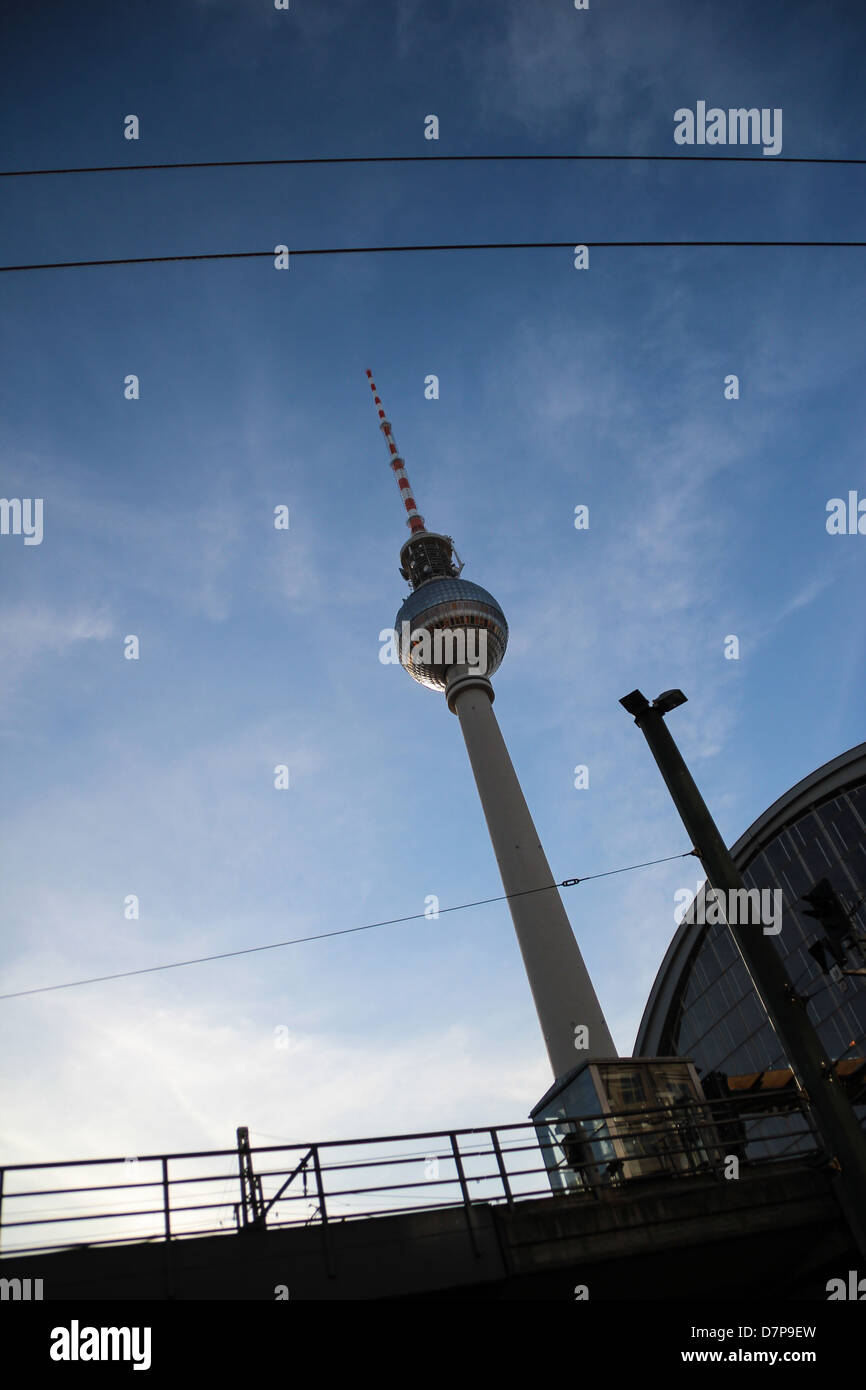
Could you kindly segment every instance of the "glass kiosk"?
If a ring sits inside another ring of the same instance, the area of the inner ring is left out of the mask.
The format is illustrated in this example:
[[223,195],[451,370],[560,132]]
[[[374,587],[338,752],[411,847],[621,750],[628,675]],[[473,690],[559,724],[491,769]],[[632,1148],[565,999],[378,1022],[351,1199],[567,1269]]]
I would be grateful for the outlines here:
[[532,1111],[553,1192],[593,1191],[633,1179],[707,1170],[720,1161],[708,1127],[704,1095],[693,1063],[681,1058],[635,1058],[580,1063],[554,1084]]

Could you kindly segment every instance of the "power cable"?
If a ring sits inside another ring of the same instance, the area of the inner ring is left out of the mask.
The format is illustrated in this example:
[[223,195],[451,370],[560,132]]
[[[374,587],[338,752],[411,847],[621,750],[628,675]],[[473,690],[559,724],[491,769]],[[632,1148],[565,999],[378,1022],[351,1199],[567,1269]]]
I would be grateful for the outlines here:
[[[282,948],[287,946],[367,931],[375,928],[428,918],[427,911],[400,917],[279,942],[149,967],[67,982],[60,984],[0,994],[0,1001],[152,973]],[[696,854],[693,849],[679,854],[595,874],[572,878],[537,888],[438,909],[441,915],[562,887],[569,887],[584,882],[659,864]]]
[[[421,244],[382,246],[288,249],[290,257],[449,251],[475,251],[541,249],[572,249],[576,244],[590,249],[648,248],[865,248],[866,241],[829,240],[825,241],[737,240],[664,240],[596,241],[582,242],[575,239],[564,242]],[[240,252],[197,253],[162,256],[125,257],[65,262],[0,265],[0,273],[142,264],[275,257],[275,247],[262,251]]]
[[0,170],[0,177],[24,177],[116,172],[128,172],[276,166],[451,162],[587,162],[758,162],[766,167],[769,163],[865,165],[865,158],[809,157],[753,155],[685,154],[582,154],[502,154],[448,155],[442,154],[370,156],[297,157],[268,159],[170,162],[143,164],[71,167],[48,169]]

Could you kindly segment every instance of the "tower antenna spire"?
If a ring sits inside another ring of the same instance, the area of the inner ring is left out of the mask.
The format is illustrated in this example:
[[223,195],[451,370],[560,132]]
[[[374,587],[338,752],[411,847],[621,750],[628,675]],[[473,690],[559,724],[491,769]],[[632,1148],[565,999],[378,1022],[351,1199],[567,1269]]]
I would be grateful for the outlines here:
[[399,452],[395,442],[391,423],[387,418],[371,370],[367,368],[366,373],[373,396],[381,428],[389,450],[391,466],[407,512],[407,524],[413,535],[426,531],[424,519],[418,511],[406,470],[404,461]]

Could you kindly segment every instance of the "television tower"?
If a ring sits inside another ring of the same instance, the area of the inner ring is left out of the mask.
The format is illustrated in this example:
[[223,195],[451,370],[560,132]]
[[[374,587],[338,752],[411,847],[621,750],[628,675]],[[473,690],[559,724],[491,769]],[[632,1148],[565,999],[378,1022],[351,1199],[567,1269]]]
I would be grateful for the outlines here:
[[492,708],[494,691],[489,677],[499,668],[506,650],[508,629],[504,614],[493,596],[479,585],[460,578],[462,567],[451,537],[428,531],[415,501],[404,465],[371,373],[366,371],[397,484],[404,502],[410,536],[400,550],[400,573],[413,590],[400,607],[394,625],[401,665],[422,685],[445,692],[448,707],[459,719],[518,940],[553,1073],[557,1080],[580,1063],[618,1055],[573,933]]

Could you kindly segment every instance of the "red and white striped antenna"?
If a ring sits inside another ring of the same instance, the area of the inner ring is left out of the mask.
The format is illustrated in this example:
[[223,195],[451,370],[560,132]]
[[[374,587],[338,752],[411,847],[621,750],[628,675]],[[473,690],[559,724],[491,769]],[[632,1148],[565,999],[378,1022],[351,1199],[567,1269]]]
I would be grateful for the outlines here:
[[391,466],[407,512],[407,525],[413,534],[427,531],[424,520],[418,511],[409,480],[405,470],[404,460],[400,455],[394,439],[391,423],[387,418],[370,369],[365,372],[368,378],[378,415],[381,429],[385,437],[389,449]]

